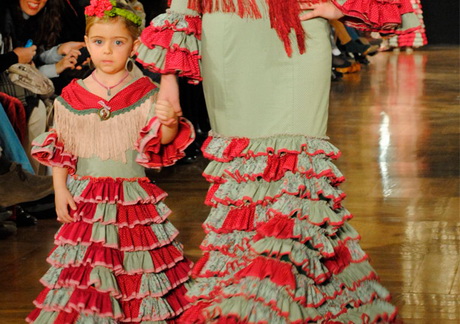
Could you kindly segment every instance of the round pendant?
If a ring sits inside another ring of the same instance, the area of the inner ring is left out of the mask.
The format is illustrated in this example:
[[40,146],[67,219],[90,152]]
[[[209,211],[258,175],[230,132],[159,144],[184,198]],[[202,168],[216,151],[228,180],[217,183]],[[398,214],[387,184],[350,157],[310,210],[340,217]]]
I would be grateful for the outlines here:
[[109,119],[111,115],[111,111],[105,107],[104,107],[100,109],[98,113],[100,118],[102,119],[100,120],[105,120]]

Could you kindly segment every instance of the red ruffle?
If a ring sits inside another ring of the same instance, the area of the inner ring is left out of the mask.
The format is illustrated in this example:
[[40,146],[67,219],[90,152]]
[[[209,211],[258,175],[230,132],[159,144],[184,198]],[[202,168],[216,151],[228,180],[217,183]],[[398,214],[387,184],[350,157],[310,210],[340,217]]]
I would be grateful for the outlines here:
[[124,227],[126,226],[131,228],[135,226],[135,225],[151,223],[161,223],[172,213],[169,209],[165,214],[161,215],[158,211],[155,205],[151,204],[142,204],[140,205],[134,205],[124,206],[122,205],[117,208],[117,225],[120,227]]
[[235,231],[252,231],[256,228],[254,227],[255,209],[255,205],[251,205],[247,206],[243,206],[231,209],[226,217],[224,222],[221,228],[216,230],[216,232],[221,233],[229,233]]
[[235,276],[241,278],[248,277],[255,277],[260,279],[269,278],[271,281],[280,286],[289,286],[291,289],[295,289],[296,283],[292,268],[293,264],[286,263],[279,260],[263,257],[257,257],[245,268],[236,273]]
[[136,60],[143,65],[149,70],[155,73],[166,74],[175,74],[177,73],[179,77],[185,77],[189,79],[188,83],[194,84],[198,84],[202,79],[200,69],[199,61],[200,57],[196,54],[192,54],[185,49],[174,46],[167,52],[164,62],[164,67],[162,68],[156,65],[152,62],[145,62],[139,56]]
[[327,267],[329,271],[336,275],[340,273],[351,263],[352,259],[351,253],[350,252],[348,248],[344,245],[340,245],[334,248],[335,256],[324,260],[323,264]]
[[[135,179],[100,177],[101,178],[89,177],[77,177],[77,181],[90,179],[90,180],[86,185],[84,190],[79,196],[75,196],[74,199],[77,203],[82,202],[86,202],[99,203],[103,202],[112,203],[120,202],[129,205],[139,202],[152,203],[154,204],[165,198],[167,194],[157,186],[151,183],[148,178],[135,178]],[[124,182],[137,182],[147,194],[148,198],[139,196],[133,201],[125,201],[124,192]]]
[[51,130],[43,142],[39,143],[35,141],[32,142],[32,146],[31,155],[38,161],[42,164],[47,166],[67,168],[70,175],[75,174],[76,168],[77,158],[71,154],[64,151],[64,144],[58,141],[57,135],[55,131]]
[[155,205],[151,204],[127,205],[117,205],[117,217],[109,221],[104,222],[103,218],[104,214],[96,215],[98,203],[85,203],[83,204],[77,204],[77,209],[69,211],[75,222],[81,220],[88,223],[93,223],[98,222],[105,225],[112,224],[118,227],[128,227],[132,228],[137,225],[143,225],[151,223],[161,223],[170,215],[171,211],[169,209],[165,209],[165,213],[160,215]]
[[[60,245],[67,244],[76,245],[80,243],[84,245],[90,245],[90,243],[94,241],[91,240],[92,230],[92,225],[84,222],[70,222],[72,223],[67,223],[62,226],[58,232],[55,237],[55,244]],[[104,244],[107,248],[106,242],[98,242]],[[110,246],[116,248],[119,246]]]
[[58,315],[55,320],[55,323],[65,324],[69,324],[76,323],[77,320],[79,316],[79,314],[76,310],[72,310],[70,313],[61,311]]
[[249,145],[250,141],[248,138],[233,138],[227,146],[224,151],[221,157],[218,157],[208,153],[206,150],[211,141],[214,139],[212,136],[208,136],[202,146],[202,149],[204,157],[221,162],[229,162],[235,158],[241,156],[244,149]]
[[[160,240],[156,235],[151,226],[137,225],[132,228],[125,227],[119,228],[119,247],[121,251],[143,251],[157,248],[165,245],[171,243],[178,234],[177,230],[171,235],[167,238]],[[162,226],[160,225],[152,225],[155,226]]]
[[94,287],[90,287],[87,289],[75,289],[70,298],[68,304],[74,309],[80,312],[87,313],[93,313],[97,314],[102,317],[110,317],[114,319],[118,319],[121,318],[121,314],[113,314],[112,303],[109,293],[105,293],[97,291]]
[[192,270],[192,275],[194,278],[198,278],[199,277],[202,270],[208,261],[210,257],[210,254],[208,253],[204,253],[204,254],[195,264]]
[[143,166],[150,168],[156,168],[173,165],[176,161],[185,156],[184,150],[194,141],[194,132],[193,127],[190,122],[183,118],[180,119],[178,132],[175,138],[171,143],[165,144],[161,144],[161,124],[155,116],[148,123],[141,131],[140,139],[137,141],[136,146],[140,153],[136,161]]
[[266,223],[257,228],[257,234],[254,238],[254,242],[258,240],[265,237],[275,237],[281,239],[286,239],[294,237],[293,233],[295,222],[294,224],[294,219],[289,219],[285,217],[276,216],[270,220]]
[[402,22],[402,15],[413,12],[412,6],[409,0],[348,0],[342,5],[339,4],[337,0],[332,0],[333,2],[345,15],[343,19],[346,23],[354,27],[364,29],[385,32],[392,32],[400,26]]

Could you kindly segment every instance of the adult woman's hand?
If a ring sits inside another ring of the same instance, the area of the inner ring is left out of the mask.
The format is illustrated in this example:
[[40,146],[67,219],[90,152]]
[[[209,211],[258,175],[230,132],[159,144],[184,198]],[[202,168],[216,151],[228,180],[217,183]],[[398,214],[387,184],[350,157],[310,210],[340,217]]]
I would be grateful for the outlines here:
[[26,48],[27,47],[18,47],[13,50],[13,51],[18,57],[18,63],[30,63],[35,55],[36,53],[37,48],[36,44],[31,46]]
[[74,69],[77,62],[78,56],[80,55],[80,51],[78,50],[71,50],[67,55],[58,62],[56,64],[56,74],[60,74],[65,70],[71,68],[69,69]]
[[300,8],[304,10],[312,10],[299,16],[301,20],[308,20],[313,18],[320,17],[330,20],[334,20],[342,18],[344,15],[330,0],[318,3],[310,3],[312,4],[304,3],[300,3]]
[[179,95],[179,88],[176,74],[165,74],[161,76],[160,90],[158,94],[157,101],[165,101],[169,102],[177,116],[182,116],[182,112],[180,104]]
[[61,43],[58,49],[58,54],[62,55],[66,55],[70,53],[73,50],[78,50],[86,45],[85,44],[84,42],[78,42],[70,41],[72,42]]

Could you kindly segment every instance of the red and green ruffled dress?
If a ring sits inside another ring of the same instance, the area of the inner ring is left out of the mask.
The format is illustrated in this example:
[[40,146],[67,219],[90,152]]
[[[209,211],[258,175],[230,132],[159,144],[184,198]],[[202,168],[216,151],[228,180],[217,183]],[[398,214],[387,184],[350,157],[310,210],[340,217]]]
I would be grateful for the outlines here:
[[[212,209],[203,226],[206,235],[201,245],[202,256],[193,269],[194,283],[186,295],[193,305],[179,318],[182,323],[352,323],[370,323],[392,321],[396,315],[396,309],[390,302],[389,292],[379,283],[377,275],[359,244],[359,235],[348,222],[352,216],[342,203],[346,195],[339,187],[345,178],[332,162],[340,156],[339,150],[328,141],[327,128],[331,62],[330,31],[328,22],[321,17],[300,23],[298,0],[173,0],[168,12],[155,18],[140,36],[142,44],[138,50],[138,60],[151,70],[162,73],[175,73],[195,83],[202,80],[212,130],[202,148],[205,157],[211,160],[203,175],[211,183],[205,202]],[[407,0],[339,0],[334,2],[346,15],[350,25],[375,30],[416,29],[417,21]]]
[[[144,77],[135,80],[107,101],[89,92],[81,81],[73,80],[55,101],[55,128],[33,140],[32,156],[45,165],[67,168],[69,173],[68,188],[77,206],[75,211],[69,211],[75,221],[62,225],[55,237],[55,248],[51,251],[47,260],[52,265],[41,279],[44,289],[34,302],[36,308],[27,318],[27,322],[48,324],[53,323],[166,323],[175,318],[185,310],[189,304],[185,298],[192,263],[184,257],[181,244],[175,240],[179,232],[167,219],[171,212],[163,201],[167,194],[150,181],[145,174],[145,168],[157,168],[170,165],[185,155],[183,151],[194,139],[193,127],[184,118],[180,122],[179,133],[172,143],[165,145],[160,144],[159,129],[160,123],[154,115],[154,102],[158,89],[148,78]],[[102,107],[111,107],[111,117],[103,121],[98,114]]]

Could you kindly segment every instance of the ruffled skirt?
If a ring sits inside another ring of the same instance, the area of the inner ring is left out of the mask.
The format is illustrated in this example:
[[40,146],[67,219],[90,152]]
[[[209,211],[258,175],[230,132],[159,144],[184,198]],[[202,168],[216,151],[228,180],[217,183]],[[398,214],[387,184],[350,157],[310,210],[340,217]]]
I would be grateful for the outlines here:
[[47,260],[52,266],[40,280],[45,287],[34,302],[37,308],[27,318],[28,322],[48,324],[55,323],[170,323],[187,308],[189,303],[185,298],[186,286],[190,274],[191,262],[184,257],[182,247],[175,239],[178,234],[177,229],[167,220],[170,210],[164,203],[165,193],[146,178],[122,179],[83,177],[74,177],[69,185],[69,189],[77,205],[77,209],[70,212],[75,221],[62,225],[55,237],[55,247],[51,252]]
[[196,281],[186,295],[194,305],[180,318],[183,323],[305,323],[313,322],[326,323],[374,323],[378,321],[391,321],[396,315],[396,308],[388,302],[390,298],[388,291],[378,282],[378,276],[368,262],[368,257],[359,246],[359,234],[346,222],[353,216],[341,205],[345,195],[339,187],[344,178],[332,161],[341,155],[337,148],[324,139],[301,136],[287,135],[253,139],[212,135],[203,146],[204,155],[212,161],[203,173],[211,184],[205,201],[212,209],[203,226],[207,235],[201,245],[203,256],[196,264],[192,274]]

